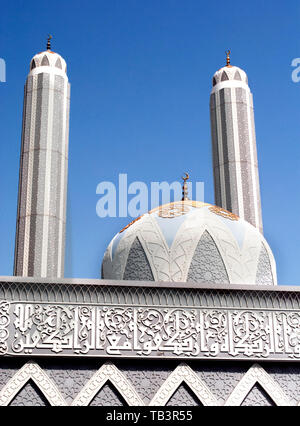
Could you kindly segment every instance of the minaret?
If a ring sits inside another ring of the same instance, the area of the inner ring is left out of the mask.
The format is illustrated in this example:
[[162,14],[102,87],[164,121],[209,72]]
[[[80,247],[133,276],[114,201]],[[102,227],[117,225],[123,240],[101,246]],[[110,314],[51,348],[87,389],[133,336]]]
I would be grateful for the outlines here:
[[243,218],[262,231],[262,221],[259,180],[253,106],[253,98],[249,87],[246,73],[238,67],[230,65],[230,51],[227,51],[226,66],[217,71],[213,77],[213,86],[210,98],[210,107],[213,160],[215,195],[215,204]]
[[67,185],[68,152],[70,87],[66,71],[66,62],[59,54],[52,52],[50,44],[51,36],[48,37],[47,50],[34,56],[30,64],[30,71],[25,84],[24,95],[22,138],[20,166],[18,204],[15,251],[14,274],[21,276],[50,277],[63,277],[64,267]]

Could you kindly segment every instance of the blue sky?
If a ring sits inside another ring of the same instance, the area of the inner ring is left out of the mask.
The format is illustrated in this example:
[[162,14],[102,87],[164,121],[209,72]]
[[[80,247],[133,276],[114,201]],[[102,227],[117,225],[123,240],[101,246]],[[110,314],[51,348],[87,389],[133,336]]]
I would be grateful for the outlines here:
[[96,204],[99,198],[95,191],[98,183],[105,180],[117,183],[119,173],[128,173],[128,182],[175,181],[188,169],[193,181],[205,181],[205,201],[214,203],[209,114],[209,98],[212,74],[225,64],[225,49],[232,49],[232,64],[240,66],[247,72],[254,97],[256,130],[263,214],[264,233],[276,257],[279,283],[285,285],[300,285],[298,270],[300,234],[300,199],[298,187],[300,180],[300,141],[299,112],[300,84],[292,81],[292,60],[300,56],[300,39],[299,32],[300,2],[291,0],[287,2],[255,0],[247,3],[239,1],[161,0],[33,1],[14,1],[2,3],[0,21],[0,57],[6,60],[8,82],[0,84],[0,120],[1,125],[0,156],[1,161],[0,176],[1,207],[0,212],[0,275],[12,275],[13,262],[23,95],[23,87],[32,55],[45,49],[47,33],[54,34],[52,47],[66,59],[71,87],[71,102],[66,276],[99,278],[102,256],[110,240],[132,218],[99,218],[96,214]]

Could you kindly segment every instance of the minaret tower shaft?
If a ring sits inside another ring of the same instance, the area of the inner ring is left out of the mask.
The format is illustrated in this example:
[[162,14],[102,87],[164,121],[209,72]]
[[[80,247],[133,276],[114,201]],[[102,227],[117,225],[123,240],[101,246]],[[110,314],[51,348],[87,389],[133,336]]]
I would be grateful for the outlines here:
[[22,138],[20,162],[19,188],[14,267],[14,274],[21,276],[50,277],[63,277],[64,271],[67,183],[69,123],[70,86],[66,72],[66,63],[60,55],[51,51],[50,40],[49,36],[46,50],[34,56],[30,64],[30,71],[25,84],[24,95]]
[[230,51],[226,51],[226,66],[217,71],[213,77],[213,86],[210,98],[210,110],[215,194],[215,204],[228,210],[246,220],[263,232],[260,191],[254,119],[253,98],[249,87],[246,73],[238,67],[230,65]]

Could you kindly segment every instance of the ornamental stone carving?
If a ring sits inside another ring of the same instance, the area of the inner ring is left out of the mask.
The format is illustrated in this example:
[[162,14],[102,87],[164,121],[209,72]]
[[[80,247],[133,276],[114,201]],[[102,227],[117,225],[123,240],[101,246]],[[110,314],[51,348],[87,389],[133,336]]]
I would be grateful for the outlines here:
[[[48,367],[42,368],[34,362],[28,362],[15,372],[0,391],[0,405],[32,405],[30,398],[34,397],[35,405],[71,405],[76,406],[83,405],[127,405],[131,406],[202,405],[218,406],[223,405],[297,405],[297,399],[293,398],[290,393],[294,387],[292,381],[290,388],[282,388],[279,382],[274,377],[272,364],[268,363],[267,371],[258,364],[254,364],[249,368],[245,370],[245,363],[235,363],[234,371],[238,374],[240,380],[232,379],[232,363],[192,363],[191,367],[184,363],[178,364],[168,363],[169,371],[164,369],[159,381],[155,385],[155,392],[150,399],[144,398],[144,393],[148,388],[152,373],[160,375],[160,366],[154,361],[148,360],[147,367],[149,373],[142,382],[133,382],[125,372],[129,365],[141,373],[144,365],[134,362],[118,363],[118,367],[111,362],[106,362],[95,372],[94,363],[88,368],[89,363],[81,364],[56,360],[50,364],[43,359],[40,364]],[[67,382],[60,383],[57,376],[60,376],[62,368],[75,368],[83,369],[86,380],[80,380],[81,384],[73,389],[73,397],[66,400],[61,396]],[[208,368],[215,375],[217,380],[220,373],[223,378],[223,390],[217,390],[213,381],[209,380],[198,373]],[[281,375],[285,375],[286,370],[281,362]],[[294,374],[299,375],[299,367],[295,368]],[[228,391],[231,387],[231,391],[228,397]],[[229,375],[224,374],[228,371]],[[2,371],[0,367],[0,376]]]
[[48,376],[37,364],[32,362],[28,362],[14,375],[2,389],[0,393],[0,405],[9,405],[9,404],[23,387],[31,380],[34,382],[51,405],[56,406],[62,406],[67,405],[57,387]]
[[143,406],[144,402],[143,401],[133,387],[126,377],[119,371],[113,363],[107,362],[97,371],[83,388],[74,400],[71,405],[76,406],[88,406],[93,399],[106,383],[108,380],[113,384],[124,399],[130,406]]
[[151,406],[163,406],[167,404],[167,403],[175,392],[183,382],[189,387],[198,398],[200,402],[204,405],[209,406],[213,406],[218,405],[217,401],[206,385],[194,371],[186,364],[182,363],[174,370],[160,388],[149,404]]
[[10,303],[6,301],[1,301],[0,304],[0,356],[2,353],[2,355],[6,353],[7,351],[7,340],[9,336],[8,328],[10,320],[9,315],[9,313]]
[[258,364],[254,364],[242,378],[231,394],[224,405],[229,406],[240,406],[253,387],[257,383],[264,389],[269,397],[274,401],[277,406],[286,406],[291,405],[285,394],[281,388],[275,380]]
[[73,356],[84,355],[100,357],[158,357],[186,359],[204,359],[208,357],[220,359],[300,360],[300,312],[288,310],[252,309],[240,309],[222,308],[216,309],[198,308],[136,307],[120,305],[116,306],[17,303],[10,302],[9,317],[6,309],[6,319],[2,327],[3,336],[5,336],[5,350],[1,354],[38,356],[50,354],[54,355]]

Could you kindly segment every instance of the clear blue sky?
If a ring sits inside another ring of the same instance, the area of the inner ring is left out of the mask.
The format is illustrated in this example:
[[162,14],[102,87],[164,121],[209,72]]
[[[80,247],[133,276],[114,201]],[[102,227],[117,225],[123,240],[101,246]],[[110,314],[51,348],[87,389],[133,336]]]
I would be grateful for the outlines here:
[[209,98],[212,74],[225,63],[225,49],[232,49],[232,64],[240,66],[247,72],[254,97],[256,128],[264,225],[264,233],[276,257],[279,283],[286,285],[299,285],[300,201],[299,191],[300,173],[300,125],[299,114],[300,84],[293,83],[291,61],[300,55],[300,1],[253,0],[247,3],[241,1],[157,0],[13,1],[1,5],[0,28],[0,55],[7,63],[7,83],[0,83],[0,120],[1,125],[0,158],[0,189],[1,199],[0,222],[0,275],[12,275],[13,262],[23,95],[23,89],[31,56],[45,48],[47,33],[54,34],[52,47],[66,59],[71,86],[71,108],[69,166],[67,259],[66,276],[99,278],[102,256],[111,238],[132,219],[128,218],[100,219],[96,214],[96,185],[104,179],[117,183],[118,173],[128,173],[128,181],[174,181],[179,179],[184,171],[188,170],[193,180],[205,182],[205,201],[214,203],[209,114]]

